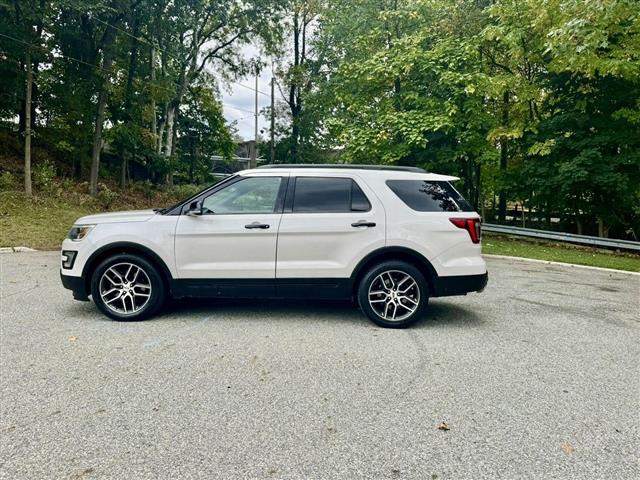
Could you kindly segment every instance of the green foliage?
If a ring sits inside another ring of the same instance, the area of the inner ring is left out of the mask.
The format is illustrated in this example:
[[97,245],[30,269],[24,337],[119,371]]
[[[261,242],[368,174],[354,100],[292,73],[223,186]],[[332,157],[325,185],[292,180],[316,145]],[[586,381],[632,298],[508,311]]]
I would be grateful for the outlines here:
[[16,187],[18,182],[13,174],[7,171],[5,171],[0,174],[0,191],[7,191],[14,190]]
[[228,160],[232,157],[235,146],[225,122],[220,102],[216,98],[214,92],[204,86],[204,82],[195,85],[190,89],[185,100],[186,107],[179,119],[182,134],[179,140],[179,144],[182,155],[181,161],[177,163],[174,169],[177,178],[189,183],[201,184],[212,180],[211,169],[212,164],[211,153],[221,155]]
[[145,181],[141,182],[136,182],[133,186],[132,184],[132,189],[136,192],[141,193],[144,198],[149,199],[153,198],[155,194],[156,189],[153,184],[149,181]]
[[48,160],[44,160],[36,165],[33,170],[33,180],[37,188],[45,192],[50,192],[54,186],[54,180],[56,176],[56,169],[52,162]]
[[[33,91],[34,146],[46,146],[60,165],[60,172],[80,179],[87,176],[92,160],[92,144],[103,147],[100,174],[126,179],[147,179],[155,183],[179,181],[206,181],[210,167],[207,158],[218,153],[229,158],[233,152],[230,130],[218,101],[220,85],[249,72],[253,61],[245,57],[242,46],[258,41],[264,49],[273,51],[281,32],[278,16],[281,0],[242,1],[238,0],[171,1],[165,0],[120,0],[108,3],[105,0],[0,1],[0,121],[0,128],[12,131],[15,117],[19,117],[18,133],[24,131],[25,52],[30,52],[35,76]],[[104,122],[99,121],[99,104],[105,106]],[[215,77],[207,73],[208,68],[217,73]],[[104,129],[98,133],[98,122]]]
[[206,185],[188,184],[182,184],[180,185],[176,185],[170,188],[168,193],[172,196],[178,198],[182,199],[186,199],[194,195],[204,189]]
[[100,205],[105,209],[110,209],[118,197],[118,193],[111,190],[106,184],[100,183],[98,186],[98,193],[96,198]]
[[494,2],[426,0],[408,2],[361,0],[354,2],[335,1],[322,15],[313,50],[320,63],[317,85],[307,103],[307,117],[316,136],[314,141],[343,161],[419,165],[433,171],[462,176],[463,191],[479,209],[502,191],[510,201],[535,209],[542,216],[560,216],[569,223],[582,222],[592,234],[597,221],[620,236],[639,237],[640,160],[638,156],[640,132],[639,13],[635,0],[596,0],[592,2],[556,0],[498,0]]
[[[416,165],[462,178],[461,190],[479,210],[494,203],[496,196],[534,210],[538,217],[560,217],[564,223],[584,226],[585,233],[604,233],[640,239],[640,11],[637,0],[327,0],[217,0],[185,1],[153,0],[14,2],[0,0],[0,129],[20,139],[25,129],[25,58],[30,53],[34,76],[34,150],[47,149],[60,175],[82,179],[88,175],[100,96],[106,99],[101,173],[124,184],[133,181],[145,196],[155,196],[158,184],[210,183],[211,156],[231,157],[234,149],[231,130],[223,115],[219,91],[226,81],[248,73],[257,66],[243,55],[243,46],[257,42],[266,54],[276,54],[277,97],[282,99],[276,105],[276,160],[304,162],[347,162]],[[34,154],[36,188],[51,192],[56,188],[51,167]],[[1,184],[17,187],[20,182],[3,177]],[[114,203],[106,192],[102,205]],[[261,155],[271,155],[262,143]]]

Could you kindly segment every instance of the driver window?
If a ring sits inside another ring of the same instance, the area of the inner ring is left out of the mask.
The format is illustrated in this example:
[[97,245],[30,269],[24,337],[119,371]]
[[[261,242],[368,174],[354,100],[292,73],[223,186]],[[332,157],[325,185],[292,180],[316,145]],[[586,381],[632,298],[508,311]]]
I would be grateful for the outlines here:
[[259,213],[273,213],[276,205],[276,201],[282,178],[280,177],[248,177],[230,185],[204,199],[203,204],[203,209],[205,214],[236,214]]

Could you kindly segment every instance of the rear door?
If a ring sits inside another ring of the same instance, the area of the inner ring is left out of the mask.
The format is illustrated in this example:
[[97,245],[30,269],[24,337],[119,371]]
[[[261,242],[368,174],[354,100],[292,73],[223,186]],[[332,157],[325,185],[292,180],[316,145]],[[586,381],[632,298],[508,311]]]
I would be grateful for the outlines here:
[[311,173],[291,177],[279,230],[276,267],[276,276],[279,286],[282,279],[345,279],[349,277],[356,265],[366,254],[385,245],[385,213],[381,203],[370,188],[357,175],[320,173],[316,174]]

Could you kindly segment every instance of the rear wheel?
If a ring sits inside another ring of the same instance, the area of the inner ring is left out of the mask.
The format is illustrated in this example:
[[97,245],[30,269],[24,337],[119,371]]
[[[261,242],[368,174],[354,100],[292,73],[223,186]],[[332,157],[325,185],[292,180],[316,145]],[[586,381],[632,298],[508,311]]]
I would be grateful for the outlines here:
[[428,302],[428,286],[426,280],[421,272],[411,264],[400,261],[387,261],[371,268],[363,277],[358,288],[358,300],[360,308],[367,316],[371,320],[382,327],[399,328],[407,327],[418,319],[424,311]]
[[91,291],[94,302],[103,313],[112,319],[126,321],[140,320],[150,317],[158,311],[164,302],[164,282],[156,267],[146,259],[140,256],[132,254],[119,254],[108,258],[98,265],[92,276],[91,283]]

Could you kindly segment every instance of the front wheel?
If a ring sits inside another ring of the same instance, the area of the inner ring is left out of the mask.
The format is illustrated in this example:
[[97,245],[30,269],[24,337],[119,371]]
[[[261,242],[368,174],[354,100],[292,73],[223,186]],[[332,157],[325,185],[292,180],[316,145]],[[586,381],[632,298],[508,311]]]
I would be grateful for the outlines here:
[[140,320],[151,316],[158,311],[164,301],[164,282],[156,267],[145,258],[134,254],[119,254],[108,258],[98,265],[91,278],[91,291],[93,300],[97,307],[106,315],[115,320],[127,321]]
[[371,268],[363,277],[358,287],[358,304],[367,317],[379,326],[391,328],[400,328],[407,327],[418,319],[424,311],[428,302],[428,286],[424,275],[415,267],[408,263],[400,261],[387,261]]

